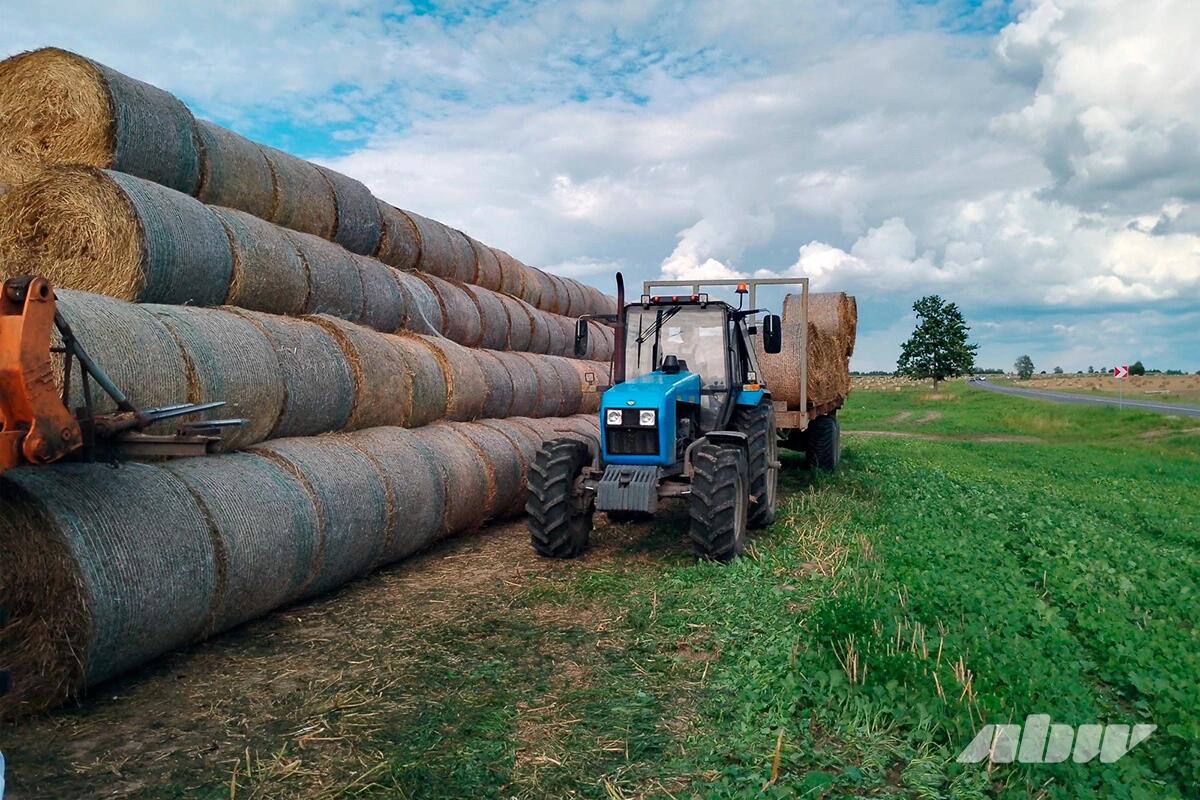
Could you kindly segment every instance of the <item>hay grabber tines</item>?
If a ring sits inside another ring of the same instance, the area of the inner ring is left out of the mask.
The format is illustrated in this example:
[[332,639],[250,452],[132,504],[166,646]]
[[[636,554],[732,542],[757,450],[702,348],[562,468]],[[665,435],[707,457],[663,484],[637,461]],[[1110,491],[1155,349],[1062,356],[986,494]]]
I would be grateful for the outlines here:
[[[241,425],[243,420],[231,419],[185,423],[171,433],[145,433],[151,426],[180,417],[206,412],[224,406],[223,401],[194,404],[187,403],[152,409],[138,409],[89,356],[57,309],[55,294],[46,278],[20,275],[4,282],[0,296],[0,472],[26,464],[49,464],[69,458],[83,460],[192,456],[218,452],[221,429]],[[73,364],[79,364],[80,391],[83,403],[73,414],[69,409]],[[96,413],[95,385],[111,399],[117,410],[106,413]],[[52,356],[55,352],[62,354],[61,383],[56,382]],[[56,328],[62,345],[55,346],[53,332]]]

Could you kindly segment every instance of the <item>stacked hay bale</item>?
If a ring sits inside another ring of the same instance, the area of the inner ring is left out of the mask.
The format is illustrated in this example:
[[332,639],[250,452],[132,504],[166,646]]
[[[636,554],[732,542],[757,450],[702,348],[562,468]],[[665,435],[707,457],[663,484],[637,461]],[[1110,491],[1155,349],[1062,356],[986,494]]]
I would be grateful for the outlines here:
[[137,176],[213,204],[231,207],[296,231],[339,243],[355,254],[377,257],[398,269],[417,269],[442,277],[509,293],[546,312],[565,315],[604,314],[614,311],[613,299],[576,281],[549,275],[484,245],[449,226],[383,203],[352,178],[253,142],[209,122],[194,119],[187,107],[172,95],[81,56],[54,47],[24,53],[0,63],[0,187],[18,187],[47,164],[84,164]]
[[0,606],[8,609],[8,621],[0,631],[0,661],[12,677],[12,691],[0,697],[0,719],[52,707],[81,691],[170,650],[192,643],[292,602],[328,591],[381,565],[396,561],[440,538],[519,513],[531,454],[547,439],[569,434],[595,443],[598,420],[580,417],[555,423],[516,419],[478,423],[439,423],[415,430],[381,427],[345,435],[277,440],[242,453],[153,464],[70,464],[12,470],[0,481]]
[[[803,324],[803,295],[791,294],[785,296],[782,315],[783,348],[780,354],[767,354],[762,350],[761,337],[755,339],[758,363],[774,400],[786,402],[790,409],[823,414],[841,407],[850,390],[849,360],[854,350],[857,325],[857,308],[855,299],[841,292],[831,293],[808,293],[807,340]],[[802,379],[801,370],[805,346],[807,346],[807,384]],[[806,403],[802,406],[802,388],[806,386]]]

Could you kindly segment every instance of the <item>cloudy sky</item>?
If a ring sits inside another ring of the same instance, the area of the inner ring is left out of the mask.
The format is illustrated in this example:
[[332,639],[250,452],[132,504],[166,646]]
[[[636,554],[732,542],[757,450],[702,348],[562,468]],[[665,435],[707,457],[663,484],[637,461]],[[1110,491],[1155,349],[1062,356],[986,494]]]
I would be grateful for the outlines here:
[[891,369],[912,323],[909,307],[922,294],[939,293],[961,304],[973,328],[983,366],[1006,366],[1027,352],[1040,369],[1101,367],[1141,359],[1150,367],[1200,369],[1200,61],[1195,54],[1200,4],[1194,0],[842,0],[838,2],[603,2],[599,0],[452,2],[260,0],[256,2],[0,2],[0,55],[49,44],[73,49],[177,93],[198,113],[246,135],[338,167],[397,205],[440,219],[534,263],[610,290],[615,269],[639,281],[651,277],[808,276],[814,288],[856,293],[861,313],[856,369]]

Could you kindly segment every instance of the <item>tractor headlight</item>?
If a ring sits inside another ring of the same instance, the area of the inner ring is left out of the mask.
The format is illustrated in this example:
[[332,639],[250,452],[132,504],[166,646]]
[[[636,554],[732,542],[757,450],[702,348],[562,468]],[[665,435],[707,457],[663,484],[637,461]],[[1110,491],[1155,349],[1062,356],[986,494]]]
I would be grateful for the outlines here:
[[608,425],[622,425],[623,413],[621,409],[609,409],[606,413],[606,421]]
[[641,410],[639,413],[639,424],[642,426],[652,426],[656,424],[656,410]]

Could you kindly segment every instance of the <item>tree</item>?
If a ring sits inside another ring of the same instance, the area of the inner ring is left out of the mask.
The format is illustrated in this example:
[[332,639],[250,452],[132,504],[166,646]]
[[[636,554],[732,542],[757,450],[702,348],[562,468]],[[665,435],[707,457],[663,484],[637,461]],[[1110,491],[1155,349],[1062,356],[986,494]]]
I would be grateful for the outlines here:
[[1093,366],[1089,366],[1087,369],[1087,373],[1090,374],[1094,374],[1095,370]]
[[1142,362],[1138,360],[1131,365],[1129,371],[1131,375],[1145,375],[1146,370]]
[[1034,374],[1034,364],[1031,358],[1027,355],[1023,355],[1018,358],[1014,364],[1014,369],[1019,378],[1027,380]]
[[897,365],[897,373],[919,379],[932,379],[936,391],[939,381],[975,371],[974,358],[979,345],[967,342],[970,330],[956,304],[945,302],[940,296],[932,295],[920,299],[912,305],[918,320],[913,333],[903,346]]
[[1053,373],[1057,375],[1065,374],[1064,373],[1064,369],[1060,366],[1055,366],[1053,369]]

